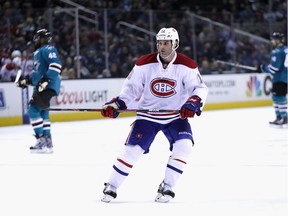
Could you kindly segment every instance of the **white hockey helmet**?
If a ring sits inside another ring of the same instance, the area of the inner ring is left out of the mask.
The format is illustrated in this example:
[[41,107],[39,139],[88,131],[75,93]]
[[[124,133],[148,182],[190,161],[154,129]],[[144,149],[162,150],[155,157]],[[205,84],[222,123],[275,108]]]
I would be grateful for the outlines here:
[[12,63],[16,65],[17,67],[21,66],[21,58],[17,56],[18,57],[13,58]]
[[21,51],[19,50],[14,50],[11,54],[12,59],[13,58],[17,57],[21,57]]
[[179,47],[179,36],[177,30],[175,28],[169,27],[171,28],[161,28],[157,34],[156,37],[157,43],[160,40],[172,40],[172,49],[175,50]]

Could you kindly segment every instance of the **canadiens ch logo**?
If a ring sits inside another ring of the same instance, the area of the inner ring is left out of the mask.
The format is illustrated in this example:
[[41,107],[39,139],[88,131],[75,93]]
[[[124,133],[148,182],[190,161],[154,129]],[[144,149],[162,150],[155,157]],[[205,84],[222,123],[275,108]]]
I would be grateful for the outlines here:
[[165,78],[155,78],[157,79],[153,79],[150,85],[151,91],[153,95],[157,97],[166,98],[171,96],[177,93],[175,89],[176,85],[176,81],[174,80],[169,79]]

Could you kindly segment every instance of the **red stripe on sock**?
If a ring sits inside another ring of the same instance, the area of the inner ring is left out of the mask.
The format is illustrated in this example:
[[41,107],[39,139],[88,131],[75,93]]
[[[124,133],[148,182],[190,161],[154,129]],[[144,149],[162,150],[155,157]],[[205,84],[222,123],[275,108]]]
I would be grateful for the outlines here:
[[121,159],[118,158],[117,160],[121,163],[130,168],[134,167],[133,166],[133,165],[127,163]]
[[179,159],[173,159],[175,160],[185,164],[188,164],[184,161]]

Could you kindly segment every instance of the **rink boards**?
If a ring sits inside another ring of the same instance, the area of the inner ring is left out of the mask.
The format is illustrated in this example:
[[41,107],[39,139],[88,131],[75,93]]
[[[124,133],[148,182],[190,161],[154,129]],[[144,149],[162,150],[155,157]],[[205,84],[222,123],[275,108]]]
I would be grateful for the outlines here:
[[[251,107],[272,105],[271,96],[271,89],[272,85],[270,76],[266,74],[251,73],[249,74],[233,74],[211,75],[203,75],[203,80],[209,88],[209,92],[206,104],[204,110],[226,109],[244,107]],[[100,108],[107,101],[116,96],[120,91],[125,78],[120,79],[100,79],[78,80],[62,80],[60,95],[52,100],[51,107],[60,108]],[[14,83],[0,83],[0,126],[27,124],[29,123],[29,118],[27,113],[28,109],[28,103],[33,91],[32,87],[25,89],[17,88]],[[51,112],[51,121],[68,121],[94,119],[101,118],[100,112],[65,112],[58,111],[56,112]],[[119,116],[136,115],[132,113],[126,114],[123,113]]]

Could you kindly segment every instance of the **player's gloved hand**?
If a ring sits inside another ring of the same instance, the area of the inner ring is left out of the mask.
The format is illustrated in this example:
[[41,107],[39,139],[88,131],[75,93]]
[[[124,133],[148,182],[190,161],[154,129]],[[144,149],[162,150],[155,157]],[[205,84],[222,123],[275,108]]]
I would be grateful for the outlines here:
[[17,81],[19,82],[16,82],[16,86],[22,88],[28,88],[26,87],[30,84],[29,79],[29,77],[19,77],[21,78]]
[[115,98],[114,98],[110,101],[105,103],[102,107],[102,109],[101,113],[103,117],[116,118],[118,117],[119,113],[117,110],[123,110],[127,109],[125,102],[117,97]]
[[258,73],[260,73],[264,72],[264,66],[265,65],[262,64],[258,65],[257,70]]
[[49,79],[45,77],[43,77],[39,82],[37,85],[37,88],[38,92],[42,92],[45,88],[46,89],[47,86],[49,82]]
[[186,118],[190,117],[194,117],[195,113],[196,113],[197,116],[200,116],[202,111],[201,110],[200,108],[204,105],[203,104],[200,97],[196,95],[195,95],[191,97],[190,97],[182,107],[181,106],[180,113],[180,117],[183,121]]

